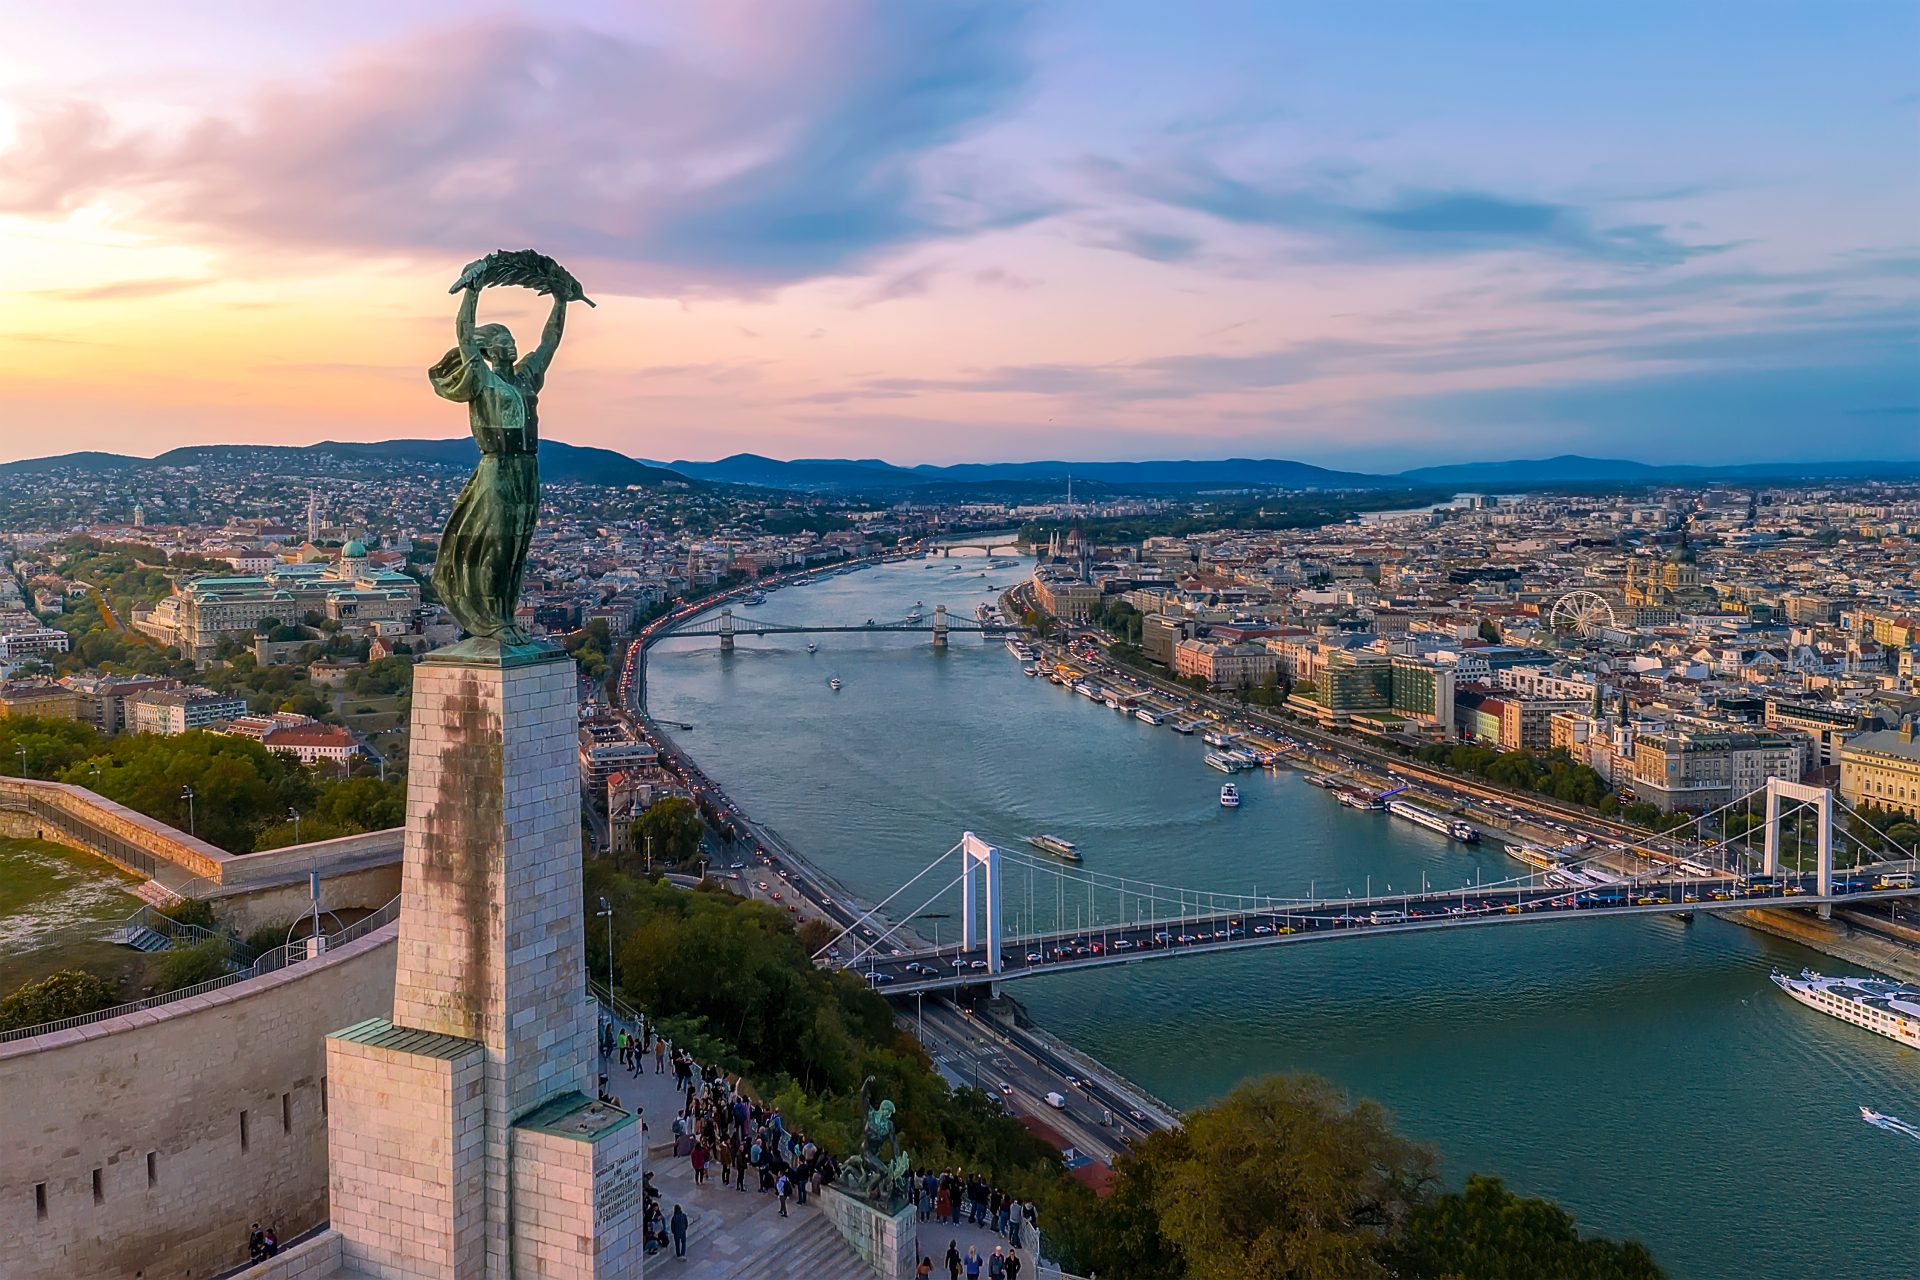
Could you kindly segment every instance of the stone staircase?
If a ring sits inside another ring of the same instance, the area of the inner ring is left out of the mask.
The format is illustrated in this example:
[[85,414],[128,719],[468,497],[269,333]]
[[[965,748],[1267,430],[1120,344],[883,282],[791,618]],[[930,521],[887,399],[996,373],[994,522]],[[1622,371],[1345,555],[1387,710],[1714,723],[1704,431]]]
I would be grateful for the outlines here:
[[872,1274],[825,1214],[808,1208],[806,1219],[799,1229],[770,1240],[764,1249],[743,1261],[728,1275],[728,1280],[791,1280],[805,1278],[858,1280]]
[[132,889],[132,894],[150,905],[160,908],[166,908],[183,902],[185,898],[157,880],[150,879]]
[[130,931],[126,944],[142,952],[155,952],[168,949],[171,945],[171,940],[151,929],[143,927],[137,927]]

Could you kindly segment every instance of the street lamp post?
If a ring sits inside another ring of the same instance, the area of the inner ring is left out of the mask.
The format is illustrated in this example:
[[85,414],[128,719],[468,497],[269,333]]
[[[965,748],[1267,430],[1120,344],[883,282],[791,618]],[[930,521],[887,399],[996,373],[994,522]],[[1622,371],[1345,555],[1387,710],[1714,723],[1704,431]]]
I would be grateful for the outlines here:
[[190,785],[183,785],[181,798],[185,800],[189,809],[189,827],[190,835],[197,836],[197,829],[194,811],[194,791]]
[[296,809],[289,807],[288,811],[288,815],[293,823],[295,831],[295,845],[301,844],[300,833],[300,815]]
[[606,920],[608,970],[607,987],[610,1001],[614,990],[613,945],[613,927],[612,923],[613,911],[607,898],[603,896],[599,900],[599,909],[595,915]]
[[27,754],[27,750],[23,745],[16,748],[21,760],[21,772],[20,776],[25,779],[28,775]]

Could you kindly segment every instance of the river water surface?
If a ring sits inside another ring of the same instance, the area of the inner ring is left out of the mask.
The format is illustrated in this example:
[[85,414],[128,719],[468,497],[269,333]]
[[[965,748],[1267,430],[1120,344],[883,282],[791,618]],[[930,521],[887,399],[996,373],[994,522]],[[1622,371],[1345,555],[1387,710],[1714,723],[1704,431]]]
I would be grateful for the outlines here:
[[[1792,1003],[1766,980],[1770,968],[1845,970],[1843,962],[1704,916],[1695,921],[1608,919],[1487,928],[1446,936],[1353,939],[1024,980],[1008,987],[1045,1026],[1177,1106],[1201,1105],[1254,1073],[1309,1069],[1391,1106],[1402,1131],[1438,1146],[1450,1178],[1485,1171],[1565,1204],[1587,1229],[1643,1238],[1672,1276],[1707,1280],[1920,1275],[1905,1209],[1920,1202],[1920,1142],[1861,1122],[1859,1105],[1920,1121],[1915,1052]],[[1504,878],[1519,869],[1495,848],[1469,849],[1382,814],[1348,811],[1293,772],[1239,775],[1243,807],[1224,811],[1201,742],[1123,716],[1021,672],[1001,643],[960,636],[941,654],[923,636],[827,635],[744,640],[724,657],[713,640],[663,642],[649,658],[650,704],[657,714],[697,726],[675,737],[735,799],[868,902],[883,898],[971,830],[1008,847],[1044,831],[1076,841],[1089,869],[1230,893],[1402,887]],[[961,558],[887,565],[779,592],[737,616],[813,624],[883,621],[944,602],[958,619],[1027,572]],[[1044,927],[1086,911],[1085,899],[1009,870],[1007,888]]]

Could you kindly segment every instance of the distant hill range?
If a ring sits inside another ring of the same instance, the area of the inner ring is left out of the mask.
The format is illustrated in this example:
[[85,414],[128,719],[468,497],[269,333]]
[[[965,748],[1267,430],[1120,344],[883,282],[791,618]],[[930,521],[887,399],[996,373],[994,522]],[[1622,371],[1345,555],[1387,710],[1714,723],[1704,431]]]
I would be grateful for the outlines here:
[[1457,485],[1624,484],[1704,482],[1722,480],[1912,479],[1920,476],[1920,461],[1847,461],[1735,464],[1714,466],[1651,464],[1612,459],[1594,459],[1573,454],[1544,459],[1464,464],[1419,468],[1400,473],[1397,479],[1440,486]]
[[[541,476],[550,482],[650,486],[671,482],[733,485],[816,493],[918,493],[930,498],[989,493],[1040,500],[1064,492],[1068,479],[1089,498],[1119,493],[1212,488],[1345,489],[1513,489],[1561,486],[1770,481],[1784,483],[1829,480],[1920,480],[1920,461],[1855,461],[1733,464],[1710,466],[1650,464],[1577,455],[1422,467],[1390,475],[1336,470],[1284,459],[1171,460],[1128,462],[1037,461],[902,467],[876,459],[798,459],[785,461],[746,452],[712,461],[652,462],[608,450],[547,439],[540,443]],[[192,465],[271,465],[295,475],[314,467],[330,470],[390,470],[395,467],[470,468],[478,453],[468,437],[367,442],[323,442],[308,446],[224,445],[190,446],[147,458],[99,452],[81,452],[0,464],[0,476],[128,473]]]
[[[471,469],[479,453],[470,437],[369,442],[323,442],[307,446],[227,445],[188,446],[148,458],[89,451],[0,464],[0,476],[43,474],[100,474],[145,472],[185,466],[234,465],[274,466],[295,475],[315,469],[331,471],[390,470],[396,467]],[[668,482],[689,483],[688,478],[607,449],[579,446],[545,438],[538,445],[541,477],[548,482],[654,486]]]
[[1568,455],[1546,459],[1485,462],[1418,468],[1391,475],[1334,470],[1289,460],[1238,458],[1209,461],[1078,462],[1053,461],[901,467],[878,460],[806,459],[784,461],[745,452],[711,462],[679,461],[658,464],[681,474],[713,482],[807,491],[851,491],[962,486],[981,488],[1003,485],[1032,490],[1048,484],[1063,490],[1069,476],[1095,492],[1209,486],[1341,489],[1367,488],[1524,487],[1561,484],[1612,484],[1693,483],[1717,480],[1920,478],[1920,462],[1763,463],[1720,466],[1659,465]]
[[660,464],[689,477],[718,482],[787,489],[814,490],[1013,485],[1028,488],[1046,484],[1064,486],[1068,478],[1110,491],[1142,486],[1159,487],[1224,484],[1300,488],[1378,487],[1392,478],[1332,470],[1288,460],[1233,459],[1212,461],[1086,462],[1046,461],[901,467],[878,460],[802,459],[784,461],[744,452],[712,462],[678,461]]

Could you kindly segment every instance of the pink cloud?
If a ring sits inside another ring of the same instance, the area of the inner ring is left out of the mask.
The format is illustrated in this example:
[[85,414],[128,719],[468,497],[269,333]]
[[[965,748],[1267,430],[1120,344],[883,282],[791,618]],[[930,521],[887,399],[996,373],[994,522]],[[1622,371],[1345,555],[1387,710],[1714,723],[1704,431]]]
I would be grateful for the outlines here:
[[208,115],[173,135],[122,128],[98,105],[62,100],[23,109],[14,146],[0,158],[0,212],[60,215],[109,194],[136,203],[146,220],[201,238],[260,250],[459,258],[488,247],[538,244],[609,290],[747,290],[855,270],[906,246],[1040,215],[1034,201],[940,188],[924,161],[1015,102],[1027,78],[1020,9],[857,1],[817,10],[760,10],[759,39],[722,41],[727,51],[697,61],[681,52],[600,31],[500,23],[440,28],[355,56],[315,84],[266,87],[234,113]]

